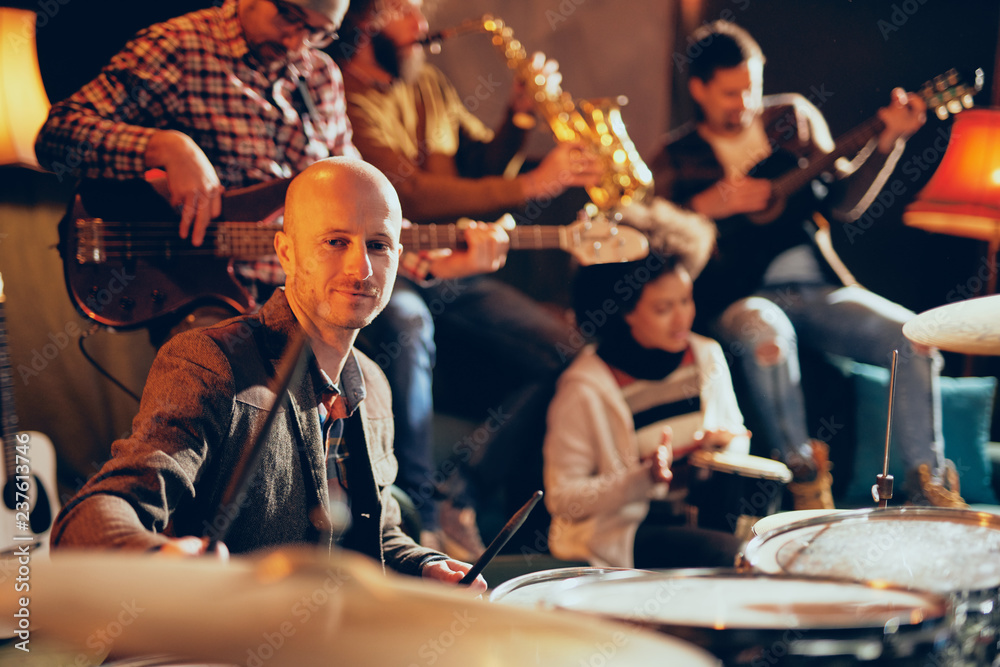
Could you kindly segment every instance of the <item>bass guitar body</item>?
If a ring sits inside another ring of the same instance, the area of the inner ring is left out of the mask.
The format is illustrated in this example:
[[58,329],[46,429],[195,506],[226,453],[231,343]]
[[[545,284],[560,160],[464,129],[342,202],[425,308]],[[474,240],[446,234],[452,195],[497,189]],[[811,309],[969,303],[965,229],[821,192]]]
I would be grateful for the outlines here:
[[60,248],[67,288],[74,303],[83,315],[105,326],[125,330],[149,326],[165,318],[181,318],[186,313],[201,305],[220,305],[232,310],[234,315],[255,306],[252,296],[235,277],[232,258],[216,256],[209,247],[204,254],[173,254],[170,249],[183,240],[167,237],[171,232],[164,229],[161,247],[136,244],[130,253],[128,233],[115,238],[115,253],[105,253],[99,258],[84,256],[87,248],[106,247],[104,237],[88,239],[88,235],[101,235],[106,229],[88,224],[95,218],[114,221],[123,220],[138,224],[165,221],[175,223],[171,234],[178,236],[179,218],[159,193],[147,181],[134,180],[122,182],[92,181],[82,183],[79,195],[60,224]]

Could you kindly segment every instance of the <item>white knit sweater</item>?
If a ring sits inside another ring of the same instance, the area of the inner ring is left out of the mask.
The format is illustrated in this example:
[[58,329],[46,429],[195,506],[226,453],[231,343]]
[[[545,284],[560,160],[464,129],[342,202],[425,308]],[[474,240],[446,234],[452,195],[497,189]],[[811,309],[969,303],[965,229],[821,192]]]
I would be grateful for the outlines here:
[[[559,379],[556,394],[549,407],[544,452],[545,501],[552,518],[548,545],[553,555],[566,560],[586,560],[595,566],[632,567],[634,538],[637,528],[648,512],[650,498],[665,496],[666,485],[653,483],[648,465],[639,464],[639,448],[631,412],[608,365],[598,357],[592,346],[583,350]],[[727,429],[733,432],[743,432],[743,419],[734,394],[728,368],[721,347],[713,340],[692,333],[690,341],[695,363],[699,371],[702,426],[705,430]],[[731,442],[727,450],[739,453],[749,453],[749,439],[742,435]],[[674,442],[679,448],[687,443]]]

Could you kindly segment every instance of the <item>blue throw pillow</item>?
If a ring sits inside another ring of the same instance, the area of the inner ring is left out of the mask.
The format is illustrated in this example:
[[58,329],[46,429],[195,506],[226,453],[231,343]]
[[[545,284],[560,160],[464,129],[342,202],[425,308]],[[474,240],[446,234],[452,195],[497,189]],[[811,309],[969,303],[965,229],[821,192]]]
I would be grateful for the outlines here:
[[[993,377],[940,377],[945,456],[954,462],[960,476],[961,494],[968,503],[998,504],[992,486],[992,467],[987,451],[997,379]],[[854,474],[845,494],[847,503],[872,504],[870,489],[883,466],[889,375],[888,369],[852,362],[850,370],[855,382],[857,443]],[[889,471],[894,477],[894,498],[905,498],[904,483],[905,472],[895,432],[891,442]]]

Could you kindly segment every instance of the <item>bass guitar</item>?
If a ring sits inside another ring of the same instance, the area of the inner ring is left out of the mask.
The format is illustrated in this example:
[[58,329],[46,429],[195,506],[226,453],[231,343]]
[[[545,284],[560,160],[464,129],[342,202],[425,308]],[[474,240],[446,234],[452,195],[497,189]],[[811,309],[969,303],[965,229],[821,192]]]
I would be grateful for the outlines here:
[[[103,325],[118,329],[135,329],[206,303],[221,304],[242,313],[256,304],[234,276],[233,261],[252,261],[273,254],[273,236],[280,227],[280,215],[290,178],[223,193],[222,215],[210,224],[203,244],[197,248],[178,236],[179,217],[169,205],[162,187],[144,180],[119,181],[101,180],[83,182],[69,213],[60,224],[60,246],[67,288],[76,307],[87,317]],[[648,255],[648,241],[642,232],[598,216],[586,216],[567,226],[506,226],[511,249],[561,249],[574,255],[583,265],[638,260]],[[429,224],[403,227],[400,240],[405,250],[464,249],[466,240],[460,224]]]
[[0,569],[18,561],[13,556],[21,554],[26,547],[35,554],[47,551],[49,534],[58,506],[55,475],[56,463],[53,445],[47,437],[35,431],[18,432],[13,396],[13,377],[8,349],[4,310],[5,300],[2,277],[0,277],[0,415],[2,419],[3,476],[0,480],[3,501],[0,505],[0,557]]

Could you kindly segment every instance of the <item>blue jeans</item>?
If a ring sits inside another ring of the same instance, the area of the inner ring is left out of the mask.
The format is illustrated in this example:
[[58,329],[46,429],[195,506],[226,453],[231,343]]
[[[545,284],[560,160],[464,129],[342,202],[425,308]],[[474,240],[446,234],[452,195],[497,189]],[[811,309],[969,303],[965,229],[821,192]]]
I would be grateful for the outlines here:
[[[518,457],[540,455],[546,406],[554,389],[555,378],[570,360],[566,355],[574,331],[515,288],[490,277],[474,277],[420,286],[405,278],[398,278],[387,308],[359,335],[358,346],[385,371],[392,391],[395,426],[395,450],[400,468],[396,483],[413,499],[426,530],[438,527],[437,504],[441,487],[450,485],[448,496],[458,496],[458,505],[471,502],[463,481],[454,486],[457,471],[464,479],[475,473],[477,481],[500,482]],[[434,411],[432,377],[439,353],[449,356],[462,385],[446,387],[449,395],[468,396],[476,392],[478,385],[494,385],[502,375],[502,387],[476,411],[486,419],[471,435],[454,444],[449,458],[436,470],[434,463],[432,420]]]
[[798,346],[850,358],[863,363],[891,367],[892,350],[898,350],[892,432],[900,447],[906,471],[926,462],[934,473],[941,469],[944,461],[939,382],[942,360],[939,353],[922,354],[902,335],[901,326],[915,314],[903,307],[858,286],[836,288],[828,285],[789,285],[763,288],[754,295],[731,304],[714,323],[714,332],[727,352],[741,365],[750,386],[750,400],[759,415],[765,432],[760,434],[788,460],[789,455],[809,456],[807,427],[798,360]]

